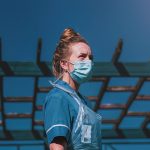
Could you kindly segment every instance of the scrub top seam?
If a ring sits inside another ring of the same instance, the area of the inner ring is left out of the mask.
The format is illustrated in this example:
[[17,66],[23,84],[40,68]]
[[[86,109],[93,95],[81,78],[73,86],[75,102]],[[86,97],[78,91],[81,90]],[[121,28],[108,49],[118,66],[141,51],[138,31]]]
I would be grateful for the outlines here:
[[70,128],[67,126],[63,124],[56,124],[47,129],[46,134],[48,134],[48,132],[51,132],[49,131],[56,127],[65,127],[66,128],[71,132]]

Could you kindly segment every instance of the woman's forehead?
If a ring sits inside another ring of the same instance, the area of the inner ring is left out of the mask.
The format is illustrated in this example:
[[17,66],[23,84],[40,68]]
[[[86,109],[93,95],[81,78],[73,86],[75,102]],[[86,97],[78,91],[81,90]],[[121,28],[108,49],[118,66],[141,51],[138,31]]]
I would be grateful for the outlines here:
[[81,54],[89,54],[90,55],[91,54],[91,50],[89,46],[86,44],[82,42],[78,43],[76,43],[71,46],[71,50],[72,54],[78,55]]

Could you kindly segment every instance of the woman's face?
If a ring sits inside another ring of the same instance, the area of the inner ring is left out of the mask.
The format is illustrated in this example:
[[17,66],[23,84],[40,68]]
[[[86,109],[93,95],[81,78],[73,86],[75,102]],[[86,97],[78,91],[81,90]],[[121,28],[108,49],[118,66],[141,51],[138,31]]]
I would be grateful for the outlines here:
[[[70,48],[71,54],[69,58],[69,62],[74,63],[76,61],[80,61],[92,59],[92,55],[90,47],[86,44],[82,42],[78,42],[80,43],[76,43],[70,46]],[[69,63],[68,68],[68,69],[70,72],[74,70],[72,69],[74,69],[72,64]]]

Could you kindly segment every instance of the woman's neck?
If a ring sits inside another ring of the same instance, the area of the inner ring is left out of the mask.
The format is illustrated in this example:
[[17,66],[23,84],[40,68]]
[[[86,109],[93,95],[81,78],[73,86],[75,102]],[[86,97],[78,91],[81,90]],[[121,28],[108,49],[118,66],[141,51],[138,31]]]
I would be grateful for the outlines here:
[[80,86],[71,79],[73,78],[71,78],[69,73],[67,72],[65,72],[62,78],[62,80],[66,82],[76,91],[78,91],[79,87]]

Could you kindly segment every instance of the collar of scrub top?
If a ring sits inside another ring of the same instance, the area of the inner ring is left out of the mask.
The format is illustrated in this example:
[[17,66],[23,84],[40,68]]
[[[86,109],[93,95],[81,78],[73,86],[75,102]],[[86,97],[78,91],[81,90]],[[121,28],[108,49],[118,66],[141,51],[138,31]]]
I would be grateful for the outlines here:
[[71,86],[66,82],[60,79],[58,80],[53,82],[49,80],[50,84],[54,87],[60,88],[61,89],[71,94],[76,94],[75,90],[71,88]]
[[56,82],[49,81],[52,86],[60,89],[68,93],[73,96],[76,101],[77,102],[79,106],[81,106],[81,102],[79,102],[81,99],[76,92],[76,91],[71,88],[71,86],[68,86],[70,85],[66,82],[62,80],[57,80],[57,84]]

